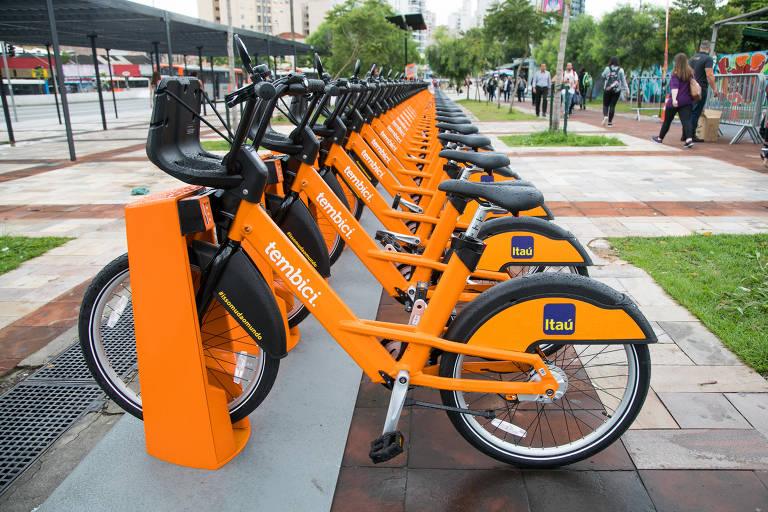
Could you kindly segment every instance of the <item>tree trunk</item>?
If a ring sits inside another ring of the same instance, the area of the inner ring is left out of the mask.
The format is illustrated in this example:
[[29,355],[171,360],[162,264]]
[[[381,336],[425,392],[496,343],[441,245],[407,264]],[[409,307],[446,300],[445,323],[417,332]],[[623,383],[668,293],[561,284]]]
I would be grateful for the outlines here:
[[[229,87],[231,93],[237,88],[235,76],[234,61],[233,36],[232,13],[232,0],[227,0],[227,49],[228,57],[229,79]],[[239,118],[239,109],[235,108],[230,110],[231,120],[231,125],[234,132],[234,127],[237,126]]]
[[552,131],[559,131],[560,115],[560,106],[559,97],[564,65],[564,61],[570,15],[570,0],[565,0],[564,4],[562,28],[556,68],[556,75],[552,83],[555,95],[554,95],[551,108],[552,118]]

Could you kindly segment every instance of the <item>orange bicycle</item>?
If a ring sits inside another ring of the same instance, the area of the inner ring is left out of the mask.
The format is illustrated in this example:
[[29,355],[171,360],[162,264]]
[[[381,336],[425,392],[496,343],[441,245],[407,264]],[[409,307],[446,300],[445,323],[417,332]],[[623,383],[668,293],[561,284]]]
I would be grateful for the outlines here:
[[[430,299],[421,299],[419,314],[404,324],[358,319],[260,204],[270,173],[251,145],[243,145],[259,104],[266,102],[254,142],[260,142],[276,98],[325,87],[296,73],[272,82],[251,83],[230,96],[230,104],[244,103],[244,113],[230,152],[217,169],[195,167],[193,158],[178,160],[174,175],[199,186],[182,189],[164,197],[206,205],[213,188],[242,199],[224,240],[216,240],[212,225],[190,214],[180,219],[192,255],[202,243],[213,247],[214,255],[199,267],[198,280],[189,272],[189,284],[195,288],[200,331],[207,330],[205,318],[213,305],[221,306],[217,335],[203,339],[203,350],[212,385],[218,385],[229,397],[232,421],[243,418],[261,403],[276,378],[280,360],[289,350],[284,320],[269,284],[279,277],[371,379],[392,390],[382,436],[372,442],[370,456],[377,463],[402,453],[403,437],[396,427],[404,406],[423,406],[445,411],[460,434],[478,449],[499,460],[520,466],[549,467],[576,462],[605,448],[626,430],[641,408],[649,387],[650,363],[647,344],[656,341],[653,331],[637,307],[624,295],[583,276],[544,273],[503,282],[483,292],[456,316],[452,312],[484,251],[484,244],[474,236],[484,220],[476,214],[466,232],[452,237],[451,255]],[[84,355],[98,382],[113,399],[131,413],[141,416],[140,391],[127,388],[109,359],[109,340],[130,337],[133,322],[148,326],[163,321],[163,311],[144,311],[133,319],[128,265],[119,259],[105,268],[87,291],[81,312],[80,333]],[[492,183],[473,184],[471,188],[450,179],[441,185],[451,201],[480,201],[505,208],[519,200],[520,189]],[[441,389],[442,404],[406,401],[410,386]],[[159,95],[173,82],[194,90],[200,82],[174,76],[160,82]],[[397,360],[381,344],[386,338],[408,344]],[[250,71],[250,60],[240,42],[242,63]],[[436,349],[442,353],[438,364],[430,359]],[[151,128],[163,132],[162,122]],[[412,88],[423,88],[425,84],[411,83]]]

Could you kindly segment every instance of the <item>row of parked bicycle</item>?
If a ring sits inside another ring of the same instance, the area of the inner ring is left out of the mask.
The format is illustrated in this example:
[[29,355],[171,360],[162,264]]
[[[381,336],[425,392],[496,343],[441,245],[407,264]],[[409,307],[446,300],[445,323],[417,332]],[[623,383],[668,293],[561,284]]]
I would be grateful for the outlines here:
[[[184,193],[210,207],[213,224],[180,207],[180,227],[186,244],[209,383],[225,391],[233,423],[253,412],[268,394],[276,378],[280,361],[299,341],[299,324],[310,312],[371,379],[392,391],[382,436],[372,441],[369,456],[377,463],[402,453],[405,442],[397,426],[403,407],[426,407],[445,411],[460,434],[477,449],[504,462],[521,466],[552,467],[583,459],[606,447],[629,427],[643,404],[651,378],[648,344],[657,341],[649,324],[629,297],[587,277],[590,255],[572,234],[557,226],[539,190],[511,169],[506,155],[493,151],[489,137],[479,134],[462,109],[437,90],[433,96],[425,83],[369,74],[360,79],[359,61],[350,79],[330,79],[316,55],[317,80],[296,73],[274,79],[265,65],[254,66],[238,37],[235,42],[251,82],[226,97],[229,108],[242,108],[241,120],[233,133],[216,130],[232,144],[224,159],[200,147],[200,107],[205,98],[196,78],[167,77],[158,85],[147,145],[148,157],[163,171],[196,188]],[[134,339],[129,252],[106,266],[87,290],[80,316],[80,341],[90,369],[105,392],[129,413],[142,418],[140,357],[123,349]],[[347,246],[408,315],[407,323],[359,319],[334,290],[334,264]],[[426,403],[407,398],[412,387],[439,388],[442,403]],[[292,115],[285,100],[293,95],[306,97],[309,111],[299,118]],[[296,125],[289,134],[278,133],[269,123],[278,110]],[[358,221],[367,208],[383,227],[369,234]],[[334,370],[327,368],[328,380],[311,384],[332,387]]]

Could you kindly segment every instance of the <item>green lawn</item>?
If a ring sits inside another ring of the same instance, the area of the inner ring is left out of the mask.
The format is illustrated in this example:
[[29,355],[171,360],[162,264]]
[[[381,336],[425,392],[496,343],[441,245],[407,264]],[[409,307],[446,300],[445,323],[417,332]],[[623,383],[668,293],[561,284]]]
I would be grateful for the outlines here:
[[626,146],[619,138],[600,135],[584,135],[569,133],[567,135],[560,131],[553,133],[546,130],[529,134],[501,136],[499,137],[502,142],[508,146],[528,146],[532,147],[545,146],[576,146],[580,147],[599,146]]
[[23,262],[40,255],[50,250],[71,240],[73,238],[59,237],[52,237],[34,238],[14,236],[0,236],[0,275],[16,268]]
[[637,237],[609,239],[623,259],[646,270],[668,293],[695,315],[736,354],[747,364],[763,375],[768,377],[768,234],[752,235],[696,235],[681,237],[641,238]]
[[229,141],[221,140],[209,140],[207,141],[202,141],[201,144],[202,148],[207,151],[229,151],[230,147]]
[[510,121],[533,120],[539,119],[534,115],[525,113],[515,108],[509,113],[509,107],[502,105],[499,109],[496,103],[490,103],[483,101],[462,99],[456,102],[469,110],[481,121]]

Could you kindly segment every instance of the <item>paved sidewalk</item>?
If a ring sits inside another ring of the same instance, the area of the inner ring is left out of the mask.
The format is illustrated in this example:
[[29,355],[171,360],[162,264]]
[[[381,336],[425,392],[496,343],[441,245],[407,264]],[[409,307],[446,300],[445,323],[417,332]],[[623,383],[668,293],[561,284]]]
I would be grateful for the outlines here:
[[[380,431],[387,398],[380,386],[361,381],[356,405],[353,398],[360,372],[345,373],[352,381],[337,397],[341,411],[321,426],[329,438],[329,463],[313,457],[299,477],[288,466],[303,460],[280,443],[304,449],[317,443],[317,430],[300,426],[328,403],[329,396],[302,397],[299,417],[287,443],[273,417],[276,409],[261,408],[251,417],[286,460],[258,451],[267,447],[255,429],[249,449],[222,473],[193,472],[159,463],[144,453],[140,424],[125,417],[46,504],[46,509],[104,509],[101,497],[124,492],[135,475],[115,471],[115,479],[102,476],[114,470],[110,447],[119,447],[131,460],[129,468],[147,478],[173,482],[184,490],[200,486],[203,478],[221,483],[224,477],[243,480],[225,502],[237,509],[237,494],[253,482],[254,471],[276,480],[294,479],[306,489],[307,510],[342,510],[453,510],[458,509],[551,510],[557,507],[578,510],[755,510],[768,504],[768,383],[734,357],[697,319],[663,292],[645,272],[611,256],[603,237],[681,235],[696,232],[729,233],[768,232],[768,176],[760,164],[756,145],[697,145],[692,152],[647,142],[659,124],[620,117],[612,131],[629,144],[628,148],[548,148],[532,151],[496,146],[512,155],[512,167],[542,190],[560,226],[572,231],[592,252],[597,266],[590,270],[594,277],[634,298],[653,325],[661,342],[652,347],[652,391],[634,427],[603,454],[560,471],[516,471],[481,455],[456,434],[443,413],[415,410],[404,416],[408,453],[383,466],[372,466],[367,459],[369,443]],[[68,162],[62,141],[24,143],[15,148],[0,145],[0,231],[13,234],[71,236],[76,238],[0,277],[0,373],[27,371],[72,341],[80,297],[92,276],[108,261],[125,251],[122,211],[133,187],[148,186],[152,194],[180,184],[155,168],[144,156],[145,120],[130,120],[108,132],[82,133],[78,163]],[[150,493],[120,494],[123,506],[139,496],[145,508],[181,506],[181,496],[157,487]],[[287,358],[282,379],[290,381],[307,371],[323,354],[312,352]],[[479,123],[481,131],[495,136],[543,129],[539,122]],[[582,133],[603,133],[598,112],[577,113],[568,127]],[[360,292],[377,302],[379,288],[345,280],[339,283],[345,293]],[[325,343],[324,333],[309,326],[301,344]],[[378,318],[392,319],[396,309],[386,297],[379,303]],[[198,507],[206,508],[207,499],[223,499],[220,494],[193,493]],[[56,459],[44,461],[42,471],[56,472]],[[348,360],[333,352],[345,370]],[[98,492],[86,486],[98,482]],[[372,318],[374,308],[363,313]]]

